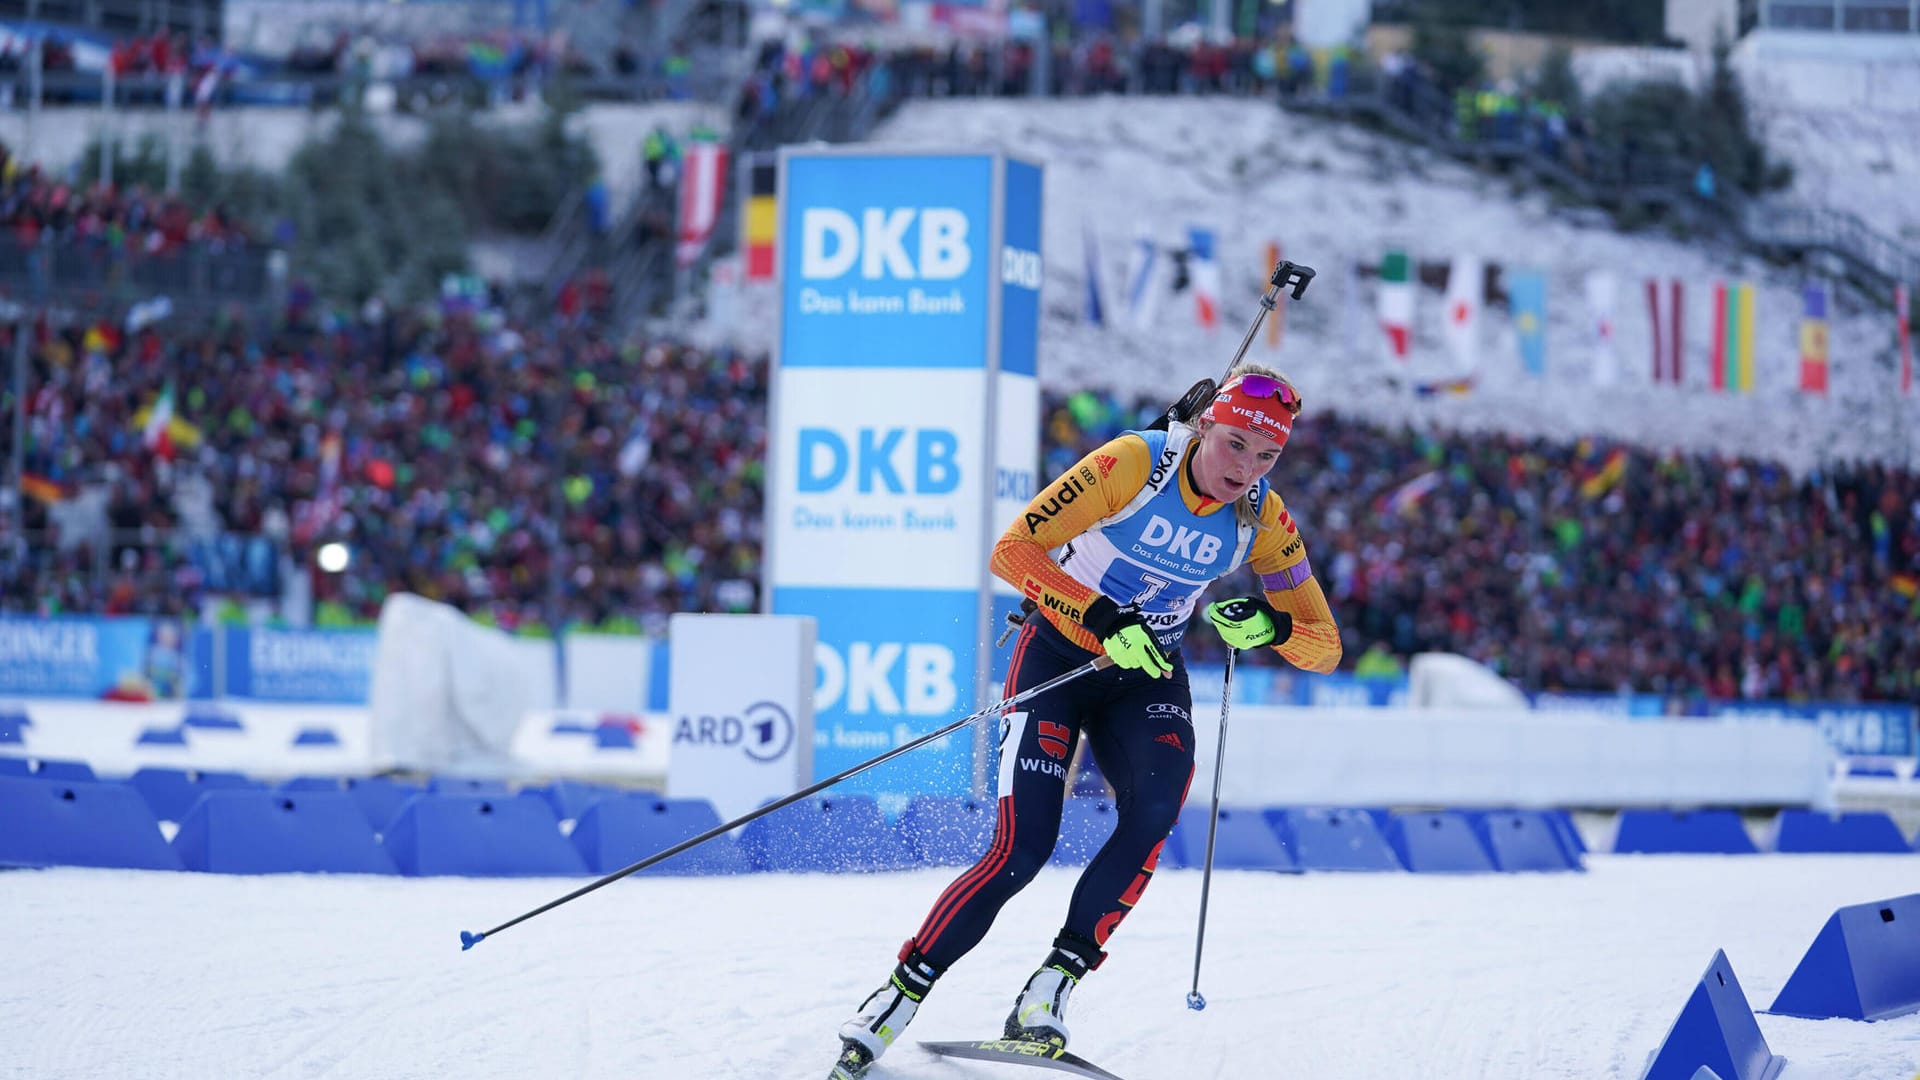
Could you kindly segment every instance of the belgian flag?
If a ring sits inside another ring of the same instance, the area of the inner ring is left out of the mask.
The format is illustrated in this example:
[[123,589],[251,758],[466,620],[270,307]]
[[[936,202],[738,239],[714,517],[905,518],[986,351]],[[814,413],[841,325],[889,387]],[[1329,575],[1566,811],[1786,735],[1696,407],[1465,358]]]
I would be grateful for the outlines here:
[[777,157],[773,154],[745,155],[743,166],[748,172],[742,218],[744,223],[745,275],[747,281],[771,281],[775,275],[775,249],[777,206]]

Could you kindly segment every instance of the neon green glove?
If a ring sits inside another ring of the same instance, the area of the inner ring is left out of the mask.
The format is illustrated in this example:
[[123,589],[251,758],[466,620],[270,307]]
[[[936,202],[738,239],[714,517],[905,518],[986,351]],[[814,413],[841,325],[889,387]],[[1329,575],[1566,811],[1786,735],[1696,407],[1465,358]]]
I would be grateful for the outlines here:
[[1290,614],[1274,609],[1263,596],[1235,598],[1210,604],[1205,613],[1227,644],[1234,649],[1247,649],[1279,644],[1291,637],[1292,619]]
[[1119,605],[1103,594],[1089,604],[1082,624],[1100,640],[1105,651],[1118,667],[1143,671],[1156,678],[1169,676],[1173,670],[1173,664],[1163,653],[1154,635],[1141,616],[1137,605]]

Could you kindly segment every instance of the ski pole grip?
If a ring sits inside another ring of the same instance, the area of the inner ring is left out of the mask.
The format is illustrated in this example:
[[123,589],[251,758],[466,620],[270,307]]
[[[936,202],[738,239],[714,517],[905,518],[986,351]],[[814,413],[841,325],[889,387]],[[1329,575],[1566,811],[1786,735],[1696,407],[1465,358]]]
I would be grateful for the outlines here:
[[1291,295],[1293,299],[1300,299],[1316,273],[1313,268],[1287,260],[1281,260],[1276,265],[1270,280],[1271,287],[1284,290],[1291,286]]

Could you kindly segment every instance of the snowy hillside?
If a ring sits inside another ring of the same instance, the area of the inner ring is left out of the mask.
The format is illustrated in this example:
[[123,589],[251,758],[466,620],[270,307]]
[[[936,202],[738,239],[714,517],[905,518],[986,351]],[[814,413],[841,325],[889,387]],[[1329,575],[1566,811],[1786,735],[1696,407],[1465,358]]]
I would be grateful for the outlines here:
[[[1047,102],[947,101],[910,104],[875,134],[877,146],[1000,148],[1045,165],[1045,288],[1040,375],[1053,388],[1094,384],[1174,396],[1196,378],[1219,374],[1252,317],[1264,281],[1263,246],[1270,237],[1321,274],[1304,301],[1291,305],[1279,354],[1257,341],[1249,356],[1275,361],[1302,385],[1310,407],[1470,430],[1503,429],[1561,437],[1597,434],[1663,447],[1726,450],[1781,460],[1799,470],[1850,457],[1920,462],[1920,404],[1892,395],[1894,354],[1891,319],[1842,295],[1831,331],[1835,394],[1828,400],[1800,398],[1796,389],[1801,277],[1735,251],[1674,242],[1654,234],[1624,236],[1590,213],[1553,208],[1549,199],[1398,141],[1244,99],[1105,99]],[[1549,280],[1548,378],[1524,376],[1505,311],[1488,308],[1477,391],[1464,397],[1415,398],[1409,386],[1458,374],[1441,341],[1441,293],[1421,291],[1414,359],[1403,369],[1383,356],[1371,278],[1350,286],[1342,267],[1357,261],[1371,266],[1390,245],[1432,262],[1469,250],[1499,264],[1542,268]],[[1087,327],[1081,319],[1084,290],[1083,228],[1095,234],[1109,310],[1119,307],[1128,246],[1142,229],[1164,244],[1182,244],[1190,224],[1219,229],[1224,282],[1222,327],[1210,336],[1195,325],[1190,297],[1168,298],[1151,330]],[[1712,282],[1721,278],[1749,278],[1759,287],[1755,393],[1750,397],[1717,395],[1708,389]],[[1651,386],[1649,320],[1643,281],[1656,274],[1685,280],[1685,388]],[[1592,340],[1583,283],[1593,268],[1609,268],[1620,282],[1615,323],[1621,381],[1602,391],[1591,382]]]
[[1890,113],[1848,108],[1827,109],[1778,107],[1756,102],[1755,118],[1771,151],[1794,166],[1794,181],[1790,193],[1796,201],[1851,212],[1888,236],[1902,241],[1910,250],[1920,251],[1920,112]]

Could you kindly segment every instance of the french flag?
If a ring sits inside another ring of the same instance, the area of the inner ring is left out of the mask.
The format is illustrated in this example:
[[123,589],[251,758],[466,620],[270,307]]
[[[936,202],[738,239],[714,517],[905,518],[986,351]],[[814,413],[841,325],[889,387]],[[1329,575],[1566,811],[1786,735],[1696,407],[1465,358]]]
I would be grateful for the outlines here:
[[1196,302],[1196,314],[1199,324],[1210,331],[1217,328],[1219,319],[1219,300],[1221,284],[1219,263],[1216,256],[1216,242],[1214,230],[1190,226],[1188,234],[1189,269]]

